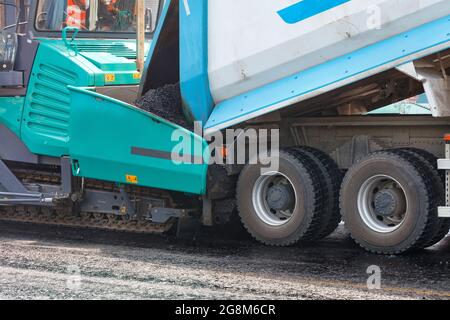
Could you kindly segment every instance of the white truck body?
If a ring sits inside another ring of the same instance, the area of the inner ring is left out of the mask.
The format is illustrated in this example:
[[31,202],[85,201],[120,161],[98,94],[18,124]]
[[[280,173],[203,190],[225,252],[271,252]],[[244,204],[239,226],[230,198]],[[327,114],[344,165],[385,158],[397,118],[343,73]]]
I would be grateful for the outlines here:
[[216,104],[290,75],[310,68],[412,29],[450,14],[450,4],[448,0],[368,0],[348,1],[312,16],[296,23],[286,23],[278,12],[298,3],[298,0],[215,0],[209,2],[208,37],[208,68],[211,91]]

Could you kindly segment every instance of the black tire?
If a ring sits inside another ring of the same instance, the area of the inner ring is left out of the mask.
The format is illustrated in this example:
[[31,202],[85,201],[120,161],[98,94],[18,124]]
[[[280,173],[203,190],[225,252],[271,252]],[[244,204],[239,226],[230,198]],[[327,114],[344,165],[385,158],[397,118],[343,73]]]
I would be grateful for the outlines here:
[[[365,249],[371,252],[381,254],[402,254],[421,247],[430,237],[430,233],[435,222],[435,200],[433,196],[433,180],[418,158],[411,153],[399,151],[382,151],[370,155],[364,158],[351,168],[345,176],[341,191],[341,209],[345,223],[355,241]],[[406,213],[401,223],[394,229],[382,232],[370,226],[363,218],[364,214],[360,210],[358,204],[358,198],[364,185],[373,178],[387,176],[395,180],[401,187],[406,199]]]
[[327,154],[317,149],[310,147],[302,146],[294,149],[303,156],[311,159],[316,164],[317,168],[321,175],[322,186],[324,195],[324,209],[320,216],[321,220],[319,229],[315,238],[318,239],[322,239],[333,233],[337,228],[342,219],[340,212],[339,203],[340,190],[343,178],[343,174],[334,160]]
[[428,245],[428,247],[434,246],[435,245],[439,243],[449,234],[450,230],[450,218],[440,218],[441,224],[439,232],[437,233],[433,239]]
[[429,222],[425,231],[426,236],[423,237],[422,241],[417,243],[415,247],[421,249],[429,247],[435,244],[433,241],[439,233],[441,227],[441,223],[438,217],[438,207],[444,203],[445,195],[444,186],[437,170],[437,157],[436,160],[436,165],[434,165],[433,160],[434,156],[423,150],[412,148],[402,148],[400,149],[393,149],[392,152],[402,155],[410,156],[414,157],[414,163],[422,175],[426,175],[430,179],[432,186],[432,192],[433,202],[432,209],[429,216]]
[[438,161],[438,157],[437,157],[433,154],[425,150],[417,148],[413,148],[409,147],[410,148],[401,148],[404,150],[412,152],[424,158],[430,165],[434,169],[441,180],[443,185],[445,185],[445,171],[439,171],[437,165]]
[[328,222],[328,218],[326,216],[326,212],[329,205],[329,199],[328,194],[326,177],[321,168],[321,164],[309,153],[303,151],[297,147],[287,149],[291,154],[301,161],[307,161],[310,167],[310,174],[314,176],[314,180],[318,182],[318,186],[320,187],[320,193],[322,201],[322,210],[315,215],[312,220],[311,225],[310,231],[302,238],[302,243],[309,242],[313,242],[322,238],[318,235],[320,235],[322,231],[325,227]]
[[[440,172],[437,167],[438,157],[427,151],[421,149],[413,148],[405,148],[404,150],[414,153],[419,156],[424,158],[427,163],[428,168],[430,169],[433,176],[433,180],[435,181],[434,187],[437,204],[437,206],[445,206],[445,171]],[[450,231],[450,219],[438,218],[439,225],[431,240],[427,242],[423,247],[426,248],[433,246],[443,240]]]
[[291,246],[301,241],[306,242],[310,241],[317,232],[317,223],[323,204],[322,192],[320,184],[320,178],[315,169],[313,164],[307,158],[298,158],[292,151],[280,150],[279,167],[279,173],[288,178],[297,198],[297,202],[290,218],[286,222],[281,225],[271,225],[267,223],[259,217],[254,203],[253,196],[257,191],[256,184],[264,177],[261,172],[263,165],[249,165],[245,166],[239,178],[237,190],[237,198],[239,213],[242,222],[250,234],[257,240],[267,245],[276,246]]

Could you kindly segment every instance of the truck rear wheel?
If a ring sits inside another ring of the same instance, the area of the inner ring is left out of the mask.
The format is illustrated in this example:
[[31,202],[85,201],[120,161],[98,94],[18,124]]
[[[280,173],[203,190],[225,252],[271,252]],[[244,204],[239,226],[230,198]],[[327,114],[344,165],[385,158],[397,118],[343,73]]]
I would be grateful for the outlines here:
[[425,171],[418,158],[406,152],[390,151],[384,151],[370,155],[362,160],[349,170],[344,180],[341,192],[341,209],[345,223],[355,241],[368,251],[381,254],[401,254],[420,247],[430,238],[430,232],[434,229],[436,210],[435,200],[433,194],[433,181],[429,174]]
[[[434,155],[427,151],[421,149],[413,148],[405,148],[404,150],[414,153],[424,159],[425,163],[431,172],[430,174],[434,177],[434,192],[437,202],[437,206],[445,206],[445,171],[439,172],[437,166],[438,158]],[[438,243],[446,237],[450,230],[450,219],[438,218],[438,226],[433,236],[424,246],[425,248],[433,246]]]
[[343,176],[341,171],[333,159],[325,153],[315,148],[304,146],[292,148],[292,151],[295,152],[297,157],[305,157],[311,160],[320,176],[320,180],[322,184],[323,194],[323,211],[319,214],[320,225],[318,230],[314,237],[317,240],[324,238],[328,236],[335,231],[341,221],[341,217],[339,205],[339,197]]
[[[402,148],[400,149],[394,149],[390,151],[397,154],[415,158],[414,163],[421,173],[421,174],[426,176],[430,181],[433,190],[432,195],[433,199],[432,212],[430,212],[427,228],[424,232],[425,235],[420,242],[416,243],[416,248],[426,248],[432,246],[432,242],[435,238],[440,230],[440,221],[438,217],[438,212],[437,210],[438,206],[442,205],[444,201],[445,193],[443,184],[438,172],[436,169],[432,159],[434,156],[423,150],[412,148]],[[437,164],[437,158],[436,160],[436,166]]]
[[280,151],[279,170],[264,174],[262,171],[263,165],[247,165],[242,171],[238,182],[237,193],[237,199],[240,217],[245,227],[255,239],[267,245],[280,246],[287,246],[295,244],[301,241],[311,241],[318,228],[318,218],[322,208],[322,191],[319,180],[320,176],[309,159],[296,157],[294,151]]

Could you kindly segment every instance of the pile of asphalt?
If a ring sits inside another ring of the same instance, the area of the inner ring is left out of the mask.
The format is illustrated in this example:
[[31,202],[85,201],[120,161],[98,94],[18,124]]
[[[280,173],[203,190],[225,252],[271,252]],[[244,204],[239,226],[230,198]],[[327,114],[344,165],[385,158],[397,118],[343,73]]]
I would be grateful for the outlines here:
[[158,116],[166,120],[176,124],[189,130],[193,130],[193,124],[187,120],[182,107],[182,102],[179,83],[171,84],[155,89],[150,90],[142,97],[136,101],[136,106],[142,109]]

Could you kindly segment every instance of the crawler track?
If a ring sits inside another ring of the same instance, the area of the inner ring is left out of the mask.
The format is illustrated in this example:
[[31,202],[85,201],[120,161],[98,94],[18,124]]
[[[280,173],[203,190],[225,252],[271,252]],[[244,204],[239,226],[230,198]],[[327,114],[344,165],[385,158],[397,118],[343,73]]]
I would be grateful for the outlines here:
[[[149,221],[144,217],[131,217],[127,215],[119,216],[120,215],[85,212],[78,212],[74,206],[58,206],[50,207],[28,206],[0,206],[0,221],[12,221],[45,224],[51,225],[66,226],[89,228],[131,232],[136,233],[156,233],[160,234],[168,232],[174,225],[176,221],[170,221],[166,224],[155,224]],[[17,177],[25,183],[37,184],[60,185],[60,176],[57,172],[38,170],[32,170],[20,168],[13,170]],[[162,197],[166,204],[173,205],[173,201],[169,194],[161,193],[156,194],[154,190],[147,188],[128,186],[126,188],[127,193],[135,197]],[[94,180],[86,180],[85,185],[86,189],[91,189],[107,191],[117,191],[117,186],[111,183]]]
[[175,223],[171,222],[165,225],[154,224],[148,221],[141,219],[130,219],[126,217],[112,215],[83,212],[76,214],[69,212],[65,209],[52,208],[54,209],[31,207],[0,207],[0,221],[10,221],[36,223],[61,226],[65,226],[89,228],[138,233],[164,233],[169,231]]

